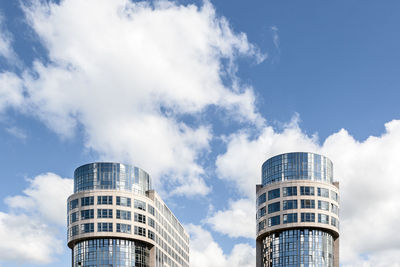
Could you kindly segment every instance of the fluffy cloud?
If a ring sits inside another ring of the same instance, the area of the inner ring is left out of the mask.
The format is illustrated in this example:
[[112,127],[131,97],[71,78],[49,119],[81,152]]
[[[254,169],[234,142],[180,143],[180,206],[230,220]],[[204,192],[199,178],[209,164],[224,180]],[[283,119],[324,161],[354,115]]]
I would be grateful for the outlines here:
[[197,225],[190,224],[185,226],[185,227],[189,232],[191,236],[190,251],[190,267],[224,267],[228,266],[233,267],[251,267],[255,266],[255,249],[249,245],[244,243],[236,244],[229,255],[224,254],[221,248],[214,240],[210,232]]
[[[303,133],[296,123],[292,123],[279,133],[267,126],[255,139],[245,132],[237,133],[228,138],[228,148],[226,153],[217,159],[217,168],[221,178],[235,183],[239,192],[253,200],[255,191],[254,185],[260,182],[261,177],[260,170],[262,162],[273,155],[290,151],[310,151],[327,155],[334,163],[335,178],[340,181],[341,201],[341,261],[344,266],[395,266],[387,261],[378,261],[380,255],[400,255],[400,237],[392,232],[400,222],[400,216],[396,213],[400,208],[400,201],[398,172],[400,153],[400,121],[393,120],[385,125],[387,131],[379,137],[372,136],[361,142],[354,139],[347,131],[343,129],[327,138],[323,144],[319,145],[315,137],[310,137]],[[208,221],[216,221],[221,213],[232,214],[238,207],[232,205],[230,209],[218,212]],[[225,234],[229,226],[225,225],[223,229],[213,228]],[[244,222],[240,228],[254,228]],[[225,224],[233,224],[228,219]],[[394,262],[397,257],[392,257]],[[244,208],[241,212],[247,212]]]
[[0,12],[0,57],[4,58],[9,62],[13,64],[19,63],[16,55],[12,47],[12,37],[11,35],[6,28],[4,24],[4,18],[2,14]]
[[0,212],[0,239],[8,242],[0,242],[0,260],[43,264],[52,262],[56,254],[64,253],[65,223],[66,225],[66,199],[72,192],[72,179],[64,178],[52,173],[47,173],[28,180],[29,184],[28,188],[24,190],[24,194],[6,198],[5,202],[10,208],[10,213]]
[[[204,180],[205,174],[203,168],[198,162],[198,158],[209,150],[209,143],[213,136],[211,126],[199,119],[211,106],[223,109],[227,117],[234,118],[240,123],[245,122],[260,126],[264,121],[254,108],[255,97],[252,88],[241,85],[235,73],[237,67],[234,61],[241,56],[250,56],[258,63],[265,58],[247,39],[246,34],[233,32],[225,18],[216,15],[213,6],[207,1],[200,7],[193,5],[186,6],[166,1],[143,2],[96,0],[83,1],[77,0],[66,0],[58,4],[45,1],[33,1],[23,8],[28,22],[48,52],[49,62],[35,60],[32,69],[28,69],[19,77],[13,73],[7,72],[0,74],[0,109],[14,108],[37,117],[61,136],[67,138],[73,136],[78,125],[83,127],[87,148],[99,153],[101,159],[110,159],[133,163],[149,171],[156,180],[161,176],[176,194],[206,194],[210,191]],[[188,124],[187,120],[197,122]]]

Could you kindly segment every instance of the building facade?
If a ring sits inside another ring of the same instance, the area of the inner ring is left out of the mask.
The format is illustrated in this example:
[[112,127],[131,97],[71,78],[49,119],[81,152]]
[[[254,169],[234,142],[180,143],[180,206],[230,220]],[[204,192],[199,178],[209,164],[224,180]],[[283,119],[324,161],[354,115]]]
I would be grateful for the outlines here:
[[146,172],[139,168],[126,164],[101,162],[88,164],[78,167],[74,173],[74,192],[68,199],[68,246],[72,251],[72,267],[130,267],[134,266],[143,267],[189,267],[189,236],[183,227],[151,186],[151,178]]
[[257,267],[339,267],[339,183],[333,180],[333,164],[327,157],[312,153],[295,152],[277,155],[264,162],[262,166],[262,184],[256,185],[257,205],[257,217],[256,262]]

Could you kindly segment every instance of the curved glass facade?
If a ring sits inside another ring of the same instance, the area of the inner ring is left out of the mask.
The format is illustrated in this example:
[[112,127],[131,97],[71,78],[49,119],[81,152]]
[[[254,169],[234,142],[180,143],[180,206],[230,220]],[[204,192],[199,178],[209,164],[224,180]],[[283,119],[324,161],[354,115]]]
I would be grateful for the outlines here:
[[144,195],[146,191],[151,189],[151,181],[150,177],[146,172],[139,168],[129,165],[117,163],[90,163],[77,168],[74,173],[74,193],[89,190],[98,190],[107,189],[129,191]]
[[264,162],[262,166],[262,185],[264,186],[275,182],[293,180],[310,180],[327,182],[333,184],[333,163],[326,157],[315,153],[295,152],[293,153],[288,153],[275,156]]
[[289,230],[272,234],[264,238],[262,242],[262,254],[264,267],[296,267],[300,266],[309,267],[313,266],[324,267],[333,267],[333,257],[334,253],[333,248],[333,237],[327,233],[319,230],[297,229],[295,230]]
[[134,266],[139,267],[149,267],[149,250],[145,244],[128,240],[114,239],[94,239],[80,242],[75,245],[73,249],[73,267],[130,267]]

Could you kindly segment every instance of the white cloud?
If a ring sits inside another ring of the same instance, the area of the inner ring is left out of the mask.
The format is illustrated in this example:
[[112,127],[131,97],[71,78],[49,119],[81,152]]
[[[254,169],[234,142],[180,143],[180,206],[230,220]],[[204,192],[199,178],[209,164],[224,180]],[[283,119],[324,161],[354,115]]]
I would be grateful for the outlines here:
[[29,180],[29,187],[23,191],[24,195],[18,195],[6,198],[5,201],[10,209],[10,213],[0,212],[0,239],[7,242],[0,242],[0,260],[17,262],[22,263],[32,263],[45,264],[54,261],[55,255],[63,253],[65,248],[64,240],[65,238],[66,216],[66,199],[72,192],[72,179],[62,178],[57,175],[50,173],[46,173]]
[[6,130],[8,133],[22,140],[26,140],[27,136],[27,135],[24,130],[15,126],[10,126],[12,127],[7,127]]
[[[210,190],[203,179],[206,175],[197,158],[209,151],[209,142],[213,138],[211,126],[206,122],[187,124],[181,117],[198,119],[210,107],[217,107],[226,111],[227,116],[241,123],[250,123],[259,126],[265,121],[254,108],[255,97],[252,88],[241,85],[235,73],[237,67],[235,61],[238,57],[249,56],[260,62],[265,58],[247,39],[246,34],[234,32],[225,18],[216,15],[213,6],[207,1],[200,7],[193,5],[182,6],[175,2],[157,1],[153,4],[142,2],[94,0],[66,0],[59,4],[36,1],[24,8],[28,21],[49,53],[50,62],[35,61],[32,69],[26,70],[20,79],[10,73],[0,73],[0,106],[13,107],[37,117],[62,137],[72,137],[78,124],[85,133],[87,148],[99,153],[101,159],[128,162],[132,162],[148,171],[157,182],[159,177],[174,189],[174,194],[207,194]],[[7,86],[8,79],[14,82],[12,88]]]
[[275,47],[279,52],[280,48],[280,40],[278,32],[279,30],[277,26],[271,26],[271,28],[270,28],[273,34],[272,39],[273,37],[273,42]]
[[[256,183],[261,183],[261,175],[260,170],[262,162],[276,154],[292,151],[307,151],[320,153],[329,157],[334,162],[334,171],[336,179],[340,181],[341,203],[341,263],[347,266],[394,266],[385,261],[378,262],[379,255],[393,255],[400,250],[400,236],[392,232],[400,223],[400,216],[397,211],[400,210],[400,179],[398,179],[398,170],[400,154],[400,121],[393,120],[385,125],[387,131],[379,137],[372,136],[361,142],[354,139],[348,132],[343,129],[327,138],[323,144],[319,145],[315,137],[310,137],[303,133],[296,123],[289,124],[281,133],[275,132],[271,127],[267,127],[255,138],[244,132],[231,135],[228,139],[228,148],[226,153],[217,159],[217,169],[222,179],[235,182],[238,191],[250,198],[254,199]],[[250,230],[254,226],[243,223],[242,228],[246,227]],[[222,229],[214,228],[225,234],[227,227]],[[216,214],[222,214],[227,211],[217,211]],[[392,263],[396,261],[398,257],[394,257]]]
[[11,63],[13,64],[17,64],[18,60],[16,55],[12,47],[12,36],[10,33],[6,28],[4,24],[4,17],[0,12],[0,57],[3,57]]
[[224,254],[221,248],[214,240],[210,232],[197,225],[190,224],[184,227],[189,231],[191,237],[190,250],[190,267],[227,267],[225,266],[233,267],[251,267],[255,266],[255,249],[249,245],[244,243],[236,244],[233,248],[230,254]]

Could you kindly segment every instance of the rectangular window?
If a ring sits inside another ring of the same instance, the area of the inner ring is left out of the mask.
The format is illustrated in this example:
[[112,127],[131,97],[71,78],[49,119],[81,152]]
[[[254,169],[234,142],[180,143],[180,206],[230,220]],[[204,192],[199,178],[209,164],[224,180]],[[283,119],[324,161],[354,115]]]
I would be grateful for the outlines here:
[[75,200],[71,200],[70,203],[70,210],[77,208],[79,203],[79,199],[73,199]]
[[130,235],[131,231],[131,225],[127,224],[123,224],[117,223],[116,226],[116,232],[127,233],[129,233]]
[[155,240],[155,233],[153,231],[149,230],[148,231],[148,238],[149,238],[153,240]]
[[112,209],[98,209],[97,212],[97,218],[113,218]]
[[89,209],[87,210],[81,210],[81,220],[92,219],[94,218],[94,211],[93,209]]
[[97,204],[100,205],[110,205],[114,204],[112,202],[112,196],[98,196],[97,199]]
[[87,233],[94,232],[94,223],[84,223],[86,224],[81,224],[81,233]]
[[337,219],[336,218],[331,216],[331,225],[337,227]]
[[266,193],[264,193],[260,195],[257,200],[257,204],[258,206],[266,202]]
[[289,223],[297,223],[297,213],[292,213],[288,214],[284,214],[283,217],[283,222],[284,224]]
[[315,222],[315,213],[301,213],[301,222]]
[[148,221],[148,225],[154,228],[155,228],[155,221],[151,218],[149,216]]
[[122,197],[118,196],[116,198],[116,205],[128,207],[131,207],[131,198],[126,197]]
[[119,219],[127,220],[131,220],[131,213],[130,211],[120,210],[116,210],[116,218]]
[[74,236],[79,234],[79,225],[74,225],[76,226],[72,226],[70,230],[70,237]]
[[154,216],[155,215],[155,211],[154,207],[149,204],[148,205],[148,212]]
[[90,197],[82,197],[81,200],[81,206],[85,206],[94,205],[94,197],[92,196],[88,196]]
[[266,220],[262,220],[264,221],[259,222],[258,227],[258,231],[260,231],[264,229],[265,227]]
[[283,210],[296,209],[297,209],[297,200],[284,200],[283,203]]
[[329,211],[329,202],[325,201],[318,200],[318,209]]
[[268,205],[268,214],[275,212],[280,211],[280,202],[274,202],[276,203],[272,203]]
[[291,186],[293,187],[284,187],[283,190],[283,197],[292,196],[297,196],[297,187],[295,186]]
[[135,226],[134,227],[134,234],[142,236],[144,236],[145,238],[146,234],[146,229],[141,227]]
[[302,199],[301,202],[301,208],[309,208],[314,209],[315,207],[315,200],[306,199]]
[[112,232],[113,230],[112,223],[107,223],[101,222],[103,223],[98,223],[98,227],[97,231],[100,232]]
[[135,199],[134,202],[134,208],[139,209],[141,210],[146,211],[146,203],[142,201]]
[[331,204],[331,212],[337,215],[338,215],[338,206],[332,203]]
[[271,199],[279,198],[280,196],[280,188],[279,188],[272,190],[268,191],[268,200],[273,200]]
[[329,224],[329,216],[325,214],[318,214],[318,222],[320,223]]
[[335,200],[337,203],[339,199],[338,198],[338,194],[336,192],[332,191],[331,192],[331,199]]
[[142,214],[136,213],[134,213],[134,221],[142,223],[146,223],[146,216]]
[[319,188],[319,187],[317,188],[318,192],[318,196],[329,198],[329,189],[323,188]]
[[73,223],[79,220],[79,215],[78,214],[80,213],[77,212],[75,212],[71,214],[71,223]]
[[314,193],[314,187],[305,186],[301,186],[300,189],[300,195],[312,195],[313,197]]
[[277,225],[281,224],[280,223],[280,216],[278,215],[276,216],[275,216],[268,218],[268,225],[269,227]]
[[263,207],[262,208],[258,210],[258,218],[260,218],[266,214],[266,207],[265,206]]

